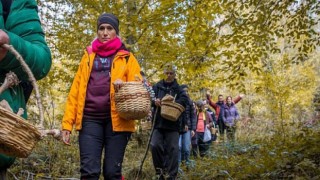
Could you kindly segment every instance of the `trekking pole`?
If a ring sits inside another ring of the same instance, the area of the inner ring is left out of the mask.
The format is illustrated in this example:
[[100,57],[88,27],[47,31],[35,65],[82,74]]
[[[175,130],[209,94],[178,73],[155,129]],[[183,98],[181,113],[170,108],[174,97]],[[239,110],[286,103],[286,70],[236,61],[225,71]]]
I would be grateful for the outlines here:
[[139,170],[135,179],[136,180],[138,180],[139,177],[143,167],[144,162],[147,156],[151,140],[153,132],[154,132],[155,121],[158,110],[158,105],[154,114],[152,125],[152,129],[149,137],[147,147],[142,161],[141,162]]

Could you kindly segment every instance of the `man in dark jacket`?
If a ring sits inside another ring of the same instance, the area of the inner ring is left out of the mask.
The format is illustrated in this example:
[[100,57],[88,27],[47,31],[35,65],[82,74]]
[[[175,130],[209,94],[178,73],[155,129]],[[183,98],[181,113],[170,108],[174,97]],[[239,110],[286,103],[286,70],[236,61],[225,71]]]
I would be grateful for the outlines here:
[[187,102],[188,98],[186,94],[180,87],[176,79],[176,73],[177,67],[171,64],[166,64],[164,71],[166,78],[160,81],[152,87],[155,93],[156,100],[153,103],[153,105],[156,109],[154,114],[155,118],[155,122],[154,129],[151,140],[151,147],[153,162],[156,172],[157,176],[159,176],[159,179],[176,179],[177,174],[178,170],[179,136],[179,121],[172,121],[162,117],[160,111],[161,113],[161,102],[162,98],[168,94],[172,96],[172,100],[181,105],[185,107]]
[[[0,46],[4,44],[10,44],[20,53],[31,70],[37,80],[41,79],[46,76],[50,69],[51,65],[51,54],[44,37],[44,33],[41,27],[41,23],[38,14],[36,0],[0,0]],[[29,78],[26,73],[22,70],[21,65],[12,53],[7,52],[5,48],[0,48],[0,84],[2,84],[7,73],[11,71],[15,73],[21,82],[27,82]],[[25,92],[24,86],[20,82],[20,84],[6,90],[0,94],[0,101],[6,101],[15,113],[21,108],[26,109],[26,95],[29,92]],[[0,180],[6,179],[6,170],[14,163],[14,157],[9,157],[3,154],[0,154]],[[27,118],[26,110],[24,111],[23,118]]]
[[191,137],[195,136],[196,124],[196,118],[195,109],[193,105],[193,101],[190,98],[188,92],[188,86],[186,85],[181,85],[180,87],[185,91],[188,97],[188,102],[187,102],[185,110],[180,117],[181,124],[180,127],[179,147],[179,164],[184,161],[186,162],[187,167],[190,163],[190,158],[189,160],[190,155]]

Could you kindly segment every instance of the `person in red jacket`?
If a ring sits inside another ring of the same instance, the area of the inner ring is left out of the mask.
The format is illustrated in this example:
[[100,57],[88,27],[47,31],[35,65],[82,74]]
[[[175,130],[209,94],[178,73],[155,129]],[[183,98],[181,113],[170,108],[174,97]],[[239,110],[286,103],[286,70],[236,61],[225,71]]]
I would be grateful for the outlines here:
[[[220,137],[220,141],[224,141],[224,136],[226,128],[226,126],[224,122],[223,123],[224,109],[226,102],[224,99],[223,95],[220,94],[218,97],[218,100],[215,104],[212,100],[211,94],[208,92],[207,91],[206,97],[210,106],[215,109],[216,113],[216,117],[219,129]],[[233,103],[236,104],[245,96],[242,94],[240,94],[240,95],[235,98],[234,97]]]

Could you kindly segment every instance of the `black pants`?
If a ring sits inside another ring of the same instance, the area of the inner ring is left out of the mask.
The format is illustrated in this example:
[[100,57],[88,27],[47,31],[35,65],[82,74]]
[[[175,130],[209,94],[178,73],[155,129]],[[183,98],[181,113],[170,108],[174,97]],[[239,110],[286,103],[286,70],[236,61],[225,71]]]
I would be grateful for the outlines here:
[[[197,139],[197,144],[196,148],[199,150],[200,156],[200,157],[204,157],[207,153],[210,147],[211,141],[205,142],[203,142],[204,134],[203,132],[198,132],[196,133]],[[197,151],[196,152],[197,154]]]
[[235,136],[236,130],[236,126],[231,126],[233,127],[226,127],[226,132],[227,138],[229,142],[235,142]]
[[218,121],[219,131],[220,135],[222,135],[223,137],[226,127],[226,126],[222,119],[219,119]]
[[81,174],[81,179],[92,180],[98,180],[101,172],[101,164],[102,152],[104,148],[103,174],[104,179],[113,180],[120,180],[122,176],[121,172],[122,164],[126,146],[128,142],[132,132],[113,132],[111,118],[106,119],[108,120],[100,120],[84,119],[82,125],[82,129],[79,133],[80,160],[81,162],[80,170]]
[[7,180],[7,169],[0,169],[0,180]]
[[154,130],[151,141],[151,147],[153,162],[156,172],[157,175],[159,175],[160,179],[164,179],[165,174],[170,176],[167,179],[176,179],[177,174],[178,170],[178,164],[179,142],[179,133],[176,131],[172,131],[161,129],[154,129]]
[[199,157],[198,156],[198,144],[197,140],[198,142],[197,137],[197,132],[195,132],[195,134],[191,139],[191,146],[192,144],[191,155],[195,158]]

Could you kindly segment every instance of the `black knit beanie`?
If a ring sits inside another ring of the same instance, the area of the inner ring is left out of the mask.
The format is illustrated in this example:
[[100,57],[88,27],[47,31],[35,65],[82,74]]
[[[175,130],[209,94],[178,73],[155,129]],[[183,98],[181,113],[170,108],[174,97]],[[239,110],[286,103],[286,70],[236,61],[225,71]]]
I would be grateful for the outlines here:
[[116,31],[116,34],[119,35],[119,22],[118,18],[114,15],[109,13],[104,13],[100,15],[97,21],[97,29],[99,29],[99,26],[104,23],[110,24]]

